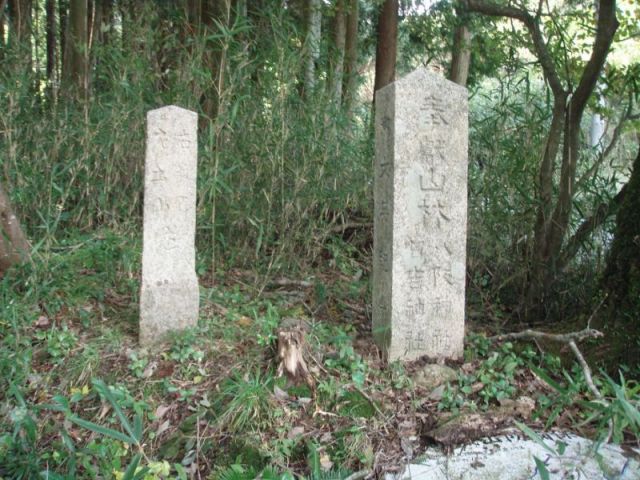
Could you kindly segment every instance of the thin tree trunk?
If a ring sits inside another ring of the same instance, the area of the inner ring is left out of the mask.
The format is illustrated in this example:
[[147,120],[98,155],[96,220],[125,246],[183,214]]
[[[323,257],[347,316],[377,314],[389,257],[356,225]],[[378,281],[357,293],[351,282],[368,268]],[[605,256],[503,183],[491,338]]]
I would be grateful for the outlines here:
[[5,11],[7,0],[0,0],[0,63],[4,60],[5,43]]
[[58,78],[63,79],[65,67],[67,60],[66,50],[67,40],[68,16],[68,0],[58,0],[59,32],[59,54],[60,58],[58,63],[59,67]]
[[46,0],[45,8],[46,14],[46,50],[47,54],[46,59],[46,72],[47,78],[51,86],[55,82],[56,68],[56,36],[55,5],[55,0]]
[[30,40],[31,28],[31,12],[32,4],[31,0],[8,0],[9,26],[9,43],[19,44]]
[[321,27],[322,23],[322,5],[321,0],[308,0],[306,11],[306,26],[307,30],[305,46],[306,52],[306,59],[304,93],[306,97],[310,97],[314,93],[316,82],[316,69],[320,54]]
[[333,35],[332,56],[329,87],[329,93],[334,105],[339,108],[341,103],[342,95],[343,70],[344,66],[345,50],[346,21],[344,0],[336,0],[335,5],[335,12],[333,30]]
[[471,50],[470,46],[471,38],[471,31],[466,23],[457,26],[454,33],[454,41],[453,45],[451,67],[450,76],[450,80],[462,86],[466,86],[469,72],[471,57]]
[[69,8],[69,16],[68,31],[65,58],[65,64],[63,67],[63,76],[67,93],[80,99],[86,100],[88,88],[88,0],[71,0]]
[[202,7],[201,0],[186,0],[187,36],[194,36],[200,31],[200,27],[202,15]]
[[347,17],[345,47],[344,70],[345,79],[343,83],[344,107],[348,117],[351,118],[353,114],[353,107],[357,93],[358,83],[358,33],[359,11],[359,0],[350,0]]
[[[217,117],[220,106],[220,101],[224,87],[224,75],[226,60],[226,40],[221,43],[213,44],[208,45],[206,56],[206,66],[210,70],[212,81],[209,87],[205,91],[202,104],[205,115],[209,120],[213,120]],[[228,28],[230,17],[230,0],[205,0],[202,6],[202,23],[209,35],[215,33],[219,33],[217,23]]]
[[398,9],[398,0],[385,0],[380,10],[378,19],[377,40],[374,92],[393,82],[395,78],[395,73],[397,50],[397,35],[398,23],[397,19]]
[[101,0],[89,0],[88,2],[87,35],[89,52],[93,51],[94,45],[99,45],[101,42],[102,33],[100,27],[102,22],[101,15],[102,15]]
[[21,61],[20,65],[30,69],[32,59],[31,54],[31,22],[32,0],[8,0],[9,24],[9,45],[14,49],[20,49],[19,57]]
[[30,246],[28,241],[22,230],[19,222],[11,207],[9,199],[0,183],[0,276],[12,265],[28,260],[30,256]]

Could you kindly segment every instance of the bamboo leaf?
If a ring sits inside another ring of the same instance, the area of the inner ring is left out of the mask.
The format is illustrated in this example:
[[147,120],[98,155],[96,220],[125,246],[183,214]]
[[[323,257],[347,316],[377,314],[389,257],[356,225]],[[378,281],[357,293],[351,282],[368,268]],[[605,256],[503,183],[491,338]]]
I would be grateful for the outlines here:
[[109,402],[112,406],[123,428],[130,436],[134,441],[134,443],[140,443],[141,438],[136,435],[129,421],[107,385],[101,379],[96,379],[92,381],[96,388]]
[[515,421],[517,427],[525,433],[529,438],[537,443],[553,455],[556,455],[556,453],[549,445],[545,443],[541,436],[526,425],[520,422]]
[[566,393],[566,389],[562,388],[562,386],[552,379],[546,372],[539,368],[535,366],[531,365],[530,368],[534,373],[546,383],[559,393],[564,394]]
[[129,444],[136,445],[137,441],[133,438],[123,433],[113,429],[106,427],[100,425],[83,419],[75,415],[71,415],[66,418],[77,425],[89,430],[124,442]]

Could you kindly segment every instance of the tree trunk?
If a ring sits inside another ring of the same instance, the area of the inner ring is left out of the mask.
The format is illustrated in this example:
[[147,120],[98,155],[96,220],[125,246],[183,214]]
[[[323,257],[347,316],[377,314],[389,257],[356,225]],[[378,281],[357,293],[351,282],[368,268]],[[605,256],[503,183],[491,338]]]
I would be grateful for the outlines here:
[[378,19],[377,40],[374,92],[387,85],[393,82],[395,78],[395,73],[397,50],[397,36],[398,22],[397,18],[398,10],[398,0],[385,0],[380,10]]
[[[211,122],[217,117],[220,106],[220,102],[224,87],[224,75],[226,60],[226,40],[216,42],[208,41],[208,46],[205,55],[205,63],[211,74],[212,81],[204,94],[202,101],[202,105],[205,116],[204,121],[208,118]],[[206,32],[210,35],[215,33],[219,33],[218,24],[222,25],[225,29],[229,26],[230,12],[230,0],[204,0],[202,7],[202,22]]]
[[200,29],[202,13],[202,5],[200,0],[187,0],[186,5],[187,31],[187,35],[191,36],[195,36]]
[[88,88],[88,0],[70,0],[69,13],[68,33],[66,37],[65,56],[65,64],[63,67],[63,77],[66,90],[68,94],[82,100],[86,100]]
[[4,60],[5,43],[5,9],[7,0],[0,0],[0,63]]
[[31,27],[31,14],[32,4],[31,0],[8,0],[9,26],[9,42],[15,44],[20,44],[23,42],[30,41]]
[[616,217],[616,226],[613,240],[607,260],[607,264],[602,280],[605,287],[610,293],[611,299],[614,304],[625,304],[629,302],[634,303],[640,308],[640,149],[633,165],[631,175],[626,187],[626,191]]
[[333,27],[333,42],[331,56],[332,59],[331,64],[329,88],[329,94],[335,107],[339,108],[341,104],[342,94],[343,70],[344,66],[345,50],[346,20],[344,0],[335,0],[335,13]]
[[344,107],[348,117],[351,118],[353,114],[353,109],[358,87],[358,33],[359,11],[359,0],[350,0],[347,16],[345,46],[344,73],[345,77],[343,83]]
[[316,83],[316,69],[320,54],[321,27],[322,21],[322,5],[321,0],[308,0],[306,12],[306,26],[307,30],[306,39],[306,60],[305,73],[304,92],[306,97],[310,97],[314,91]]
[[466,23],[457,26],[454,33],[454,41],[453,45],[451,67],[450,76],[450,80],[462,86],[466,86],[469,72],[471,57],[471,50],[470,46],[471,38],[471,31]]
[[58,0],[59,31],[59,53],[60,57],[59,64],[59,78],[63,78],[65,66],[67,61],[66,49],[67,41],[68,17],[68,0]]
[[56,36],[55,5],[55,0],[46,0],[45,8],[46,14],[46,75],[50,85],[55,84],[56,64]]
[[100,45],[102,34],[101,30],[102,18],[102,8],[101,6],[102,0],[88,0],[88,7],[87,30],[87,42],[89,51],[91,52],[96,44]]
[[640,346],[638,330],[638,321],[640,321],[640,149],[633,165],[630,179],[625,187],[627,191],[617,213],[614,237],[607,260],[607,264],[602,280],[602,286],[608,294],[607,302],[610,310],[609,326],[614,338],[614,342],[622,352],[622,360],[626,362],[633,361],[637,363]]
[[30,246],[28,241],[21,228],[20,224],[11,207],[8,197],[0,183],[0,276],[11,266],[29,259],[30,255]]
[[19,49],[20,65],[30,69],[31,63],[31,22],[32,0],[8,0],[9,24],[9,45],[14,49]]

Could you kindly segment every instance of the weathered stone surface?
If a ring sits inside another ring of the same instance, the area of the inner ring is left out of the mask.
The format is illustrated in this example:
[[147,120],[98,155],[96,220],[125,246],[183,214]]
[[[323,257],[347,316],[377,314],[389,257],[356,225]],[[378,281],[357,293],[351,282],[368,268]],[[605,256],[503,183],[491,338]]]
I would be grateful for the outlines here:
[[460,358],[463,353],[466,253],[467,172],[468,119],[467,106],[467,90],[423,69],[418,70],[376,92],[376,136],[373,301],[373,329],[375,340],[389,359],[413,360],[424,355],[434,358]]
[[453,369],[445,365],[431,364],[426,364],[415,372],[413,379],[414,384],[427,390],[432,390],[439,386],[449,382],[457,381],[457,372]]
[[161,339],[166,332],[197,324],[199,301],[198,281],[195,272],[196,179],[197,173],[197,113],[174,106],[169,106],[148,112],[147,117],[143,243],[142,276],[140,300],[140,342],[144,345],[153,343]]
[[640,464],[637,454],[627,451],[615,445],[598,445],[592,441],[568,432],[540,433],[540,443],[517,433],[495,437],[489,437],[454,449],[448,454],[436,447],[430,448],[410,464],[401,475],[386,475],[386,480],[407,480],[411,479],[430,480],[493,480],[497,479],[514,480],[537,479],[544,478],[536,464],[535,458],[544,463],[550,479],[574,479],[604,480],[613,478],[623,480],[640,480]]

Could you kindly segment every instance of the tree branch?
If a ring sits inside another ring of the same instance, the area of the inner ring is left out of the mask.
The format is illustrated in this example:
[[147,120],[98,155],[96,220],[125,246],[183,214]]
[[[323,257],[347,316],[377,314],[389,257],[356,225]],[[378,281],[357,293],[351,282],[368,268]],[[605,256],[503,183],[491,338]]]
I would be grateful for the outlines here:
[[558,269],[562,270],[567,264],[577,253],[581,245],[591,234],[598,227],[608,218],[617,211],[623,200],[628,186],[625,184],[615,197],[608,203],[600,203],[592,215],[584,220],[580,225],[572,237],[568,241],[566,246],[562,253],[558,262]]
[[508,6],[497,5],[483,0],[464,0],[463,3],[468,10],[490,16],[512,18],[522,22],[529,31],[533,42],[534,48],[543,70],[544,75],[548,82],[555,96],[560,96],[566,92],[557,73],[554,62],[545,42],[537,20],[539,15],[533,16],[527,11]]
[[606,60],[612,42],[616,31],[619,25],[616,15],[616,0],[600,0],[599,6],[596,35],[591,56],[584,70],[577,88],[570,103],[573,118],[580,118],[588,100],[596,85],[598,78]]

